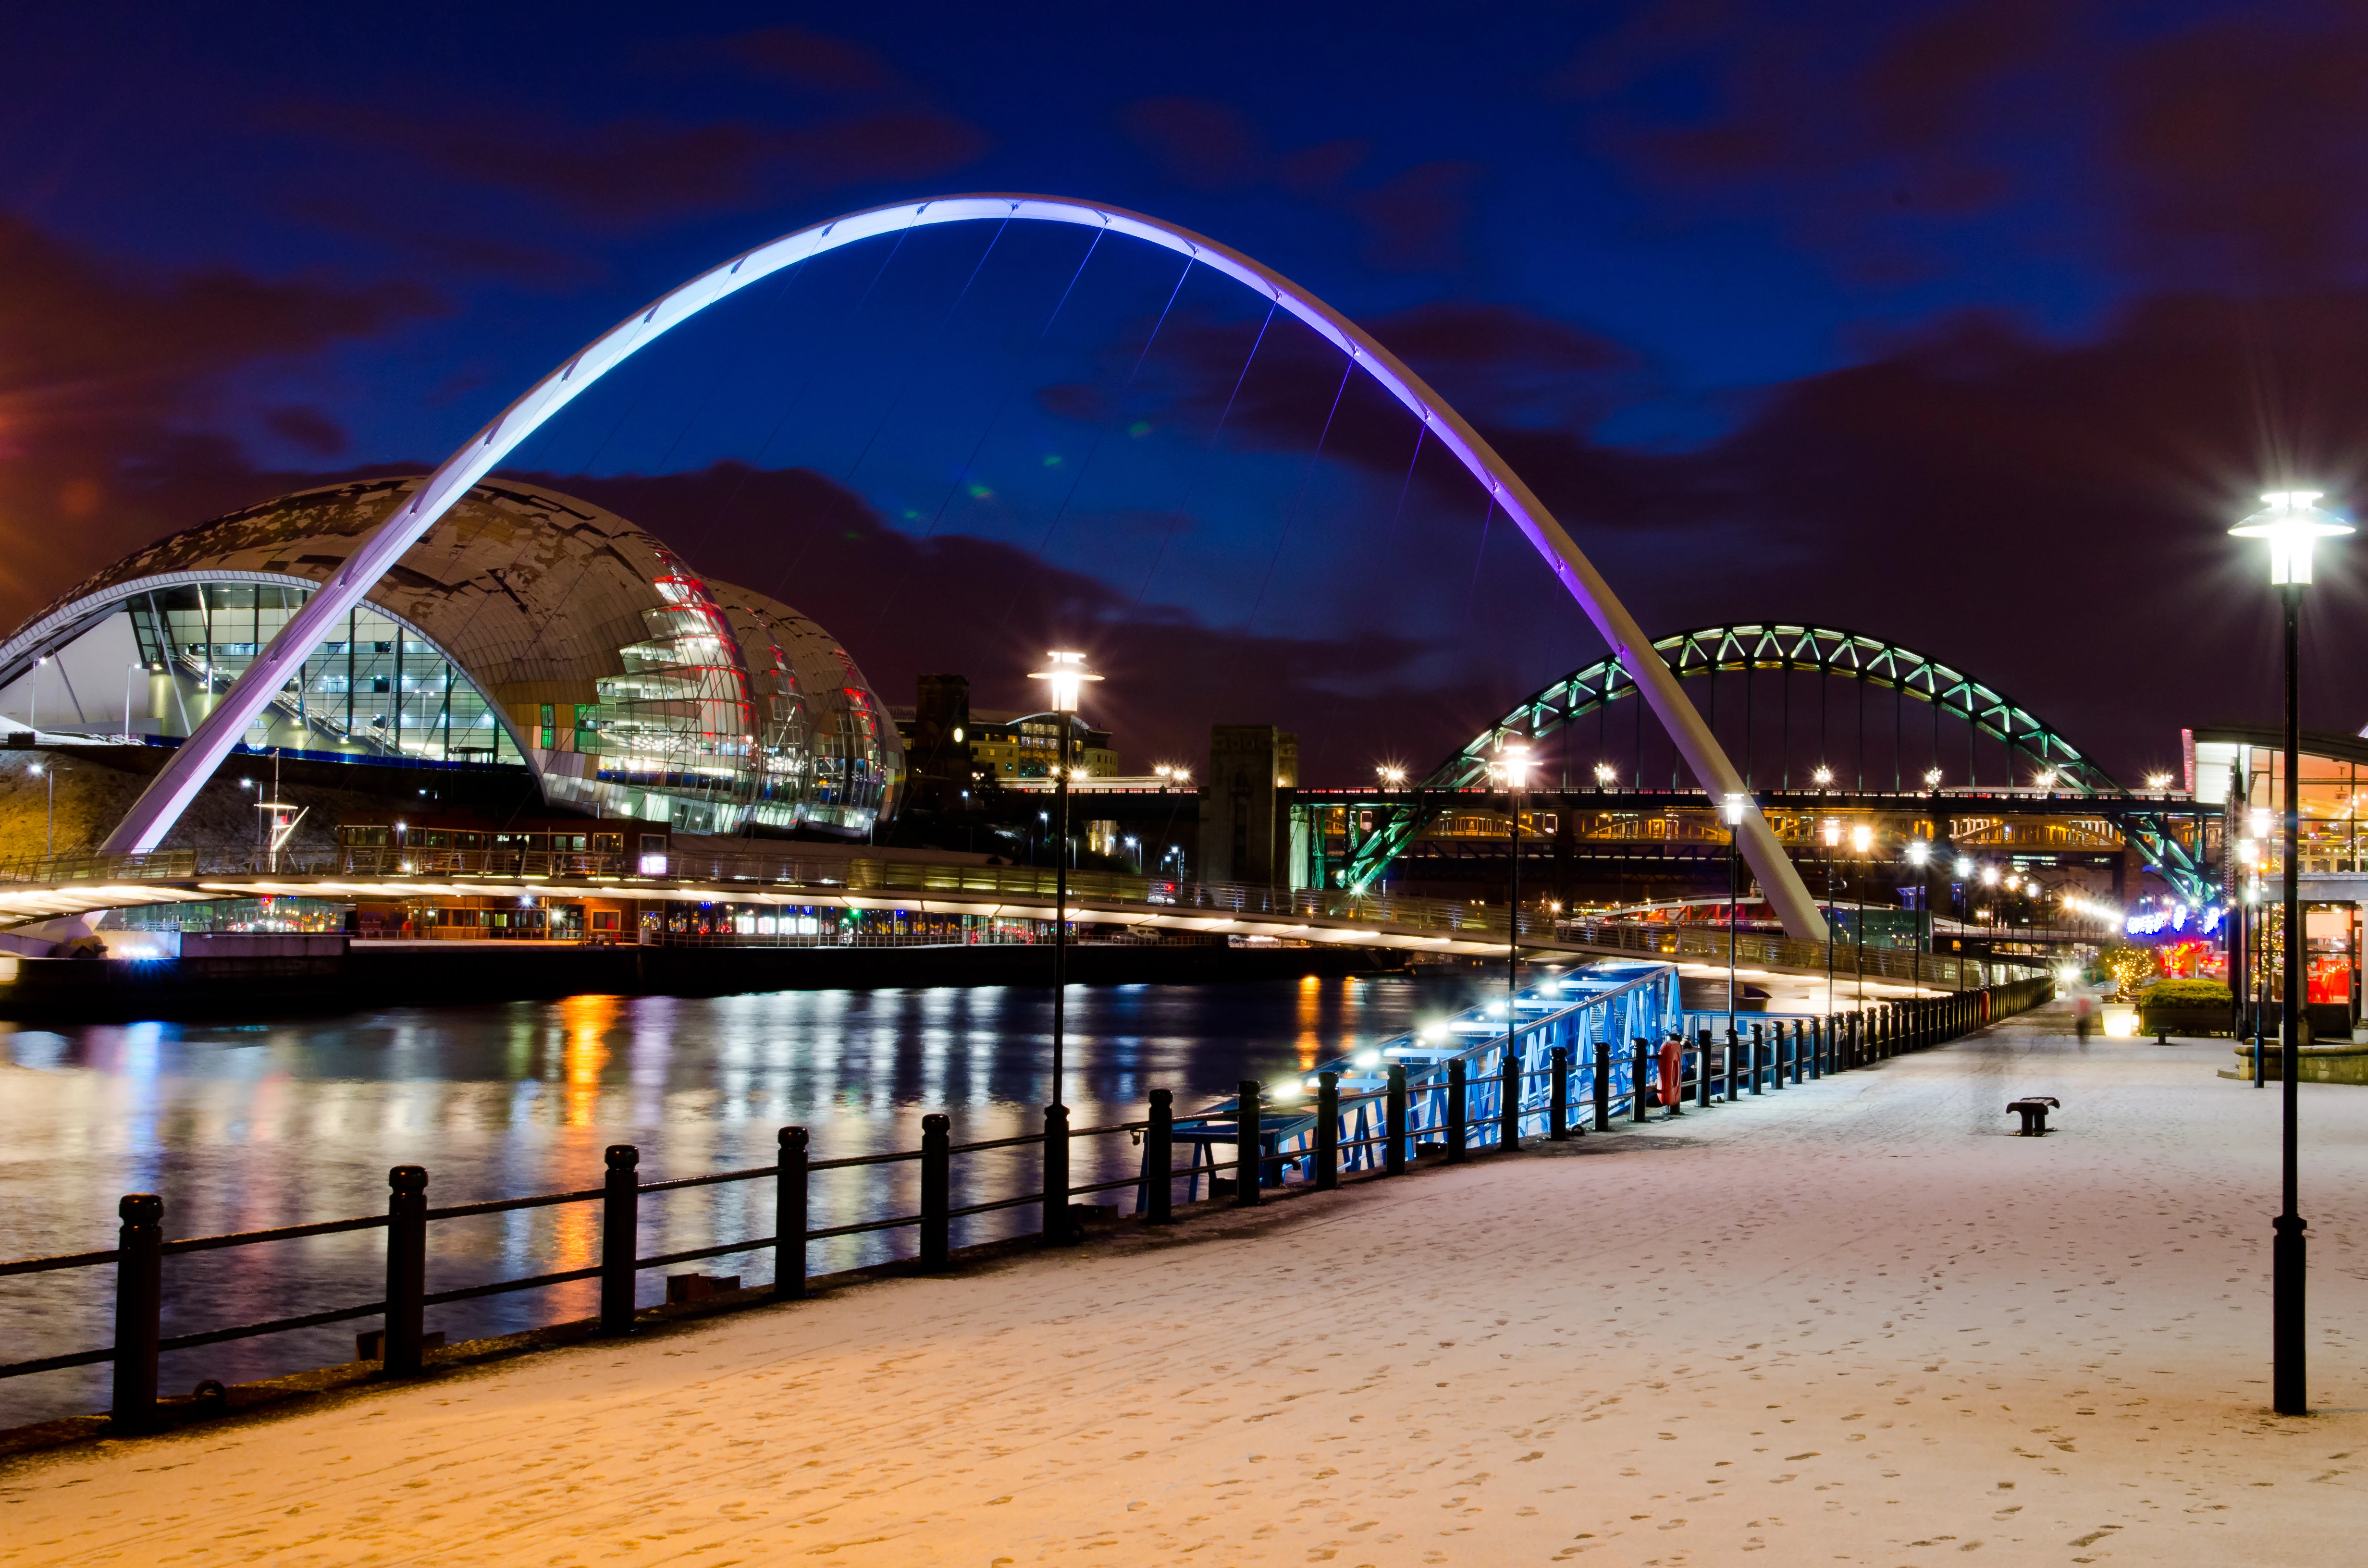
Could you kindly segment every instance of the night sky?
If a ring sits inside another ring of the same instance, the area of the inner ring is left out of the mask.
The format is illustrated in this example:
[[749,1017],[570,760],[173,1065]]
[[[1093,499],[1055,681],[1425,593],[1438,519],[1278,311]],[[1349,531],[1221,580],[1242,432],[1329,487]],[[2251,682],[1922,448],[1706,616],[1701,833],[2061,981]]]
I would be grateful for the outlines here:
[[[1806,619],[1899,640],[2004,687],[2128,778],[2175,761],[2179,726],[2275,718],[2277,645],[2262,562],[2223,534],[2260,490],[2306,480],[2350,507],[2368,477],[2368,10],[2334,4],[1698,4],[1550,6],[760,6],[54,7],[11,16],[0,71],[0,620],[13,622],[115,555],[199,519],[328,477],[427,469],[579,344],[693,273],[776,234],[868,205],[970,190],[1032,191],[1137,208],[1214,236],[1277,267],[1376,332],[1492,438],[1656,632],[1736,619]],[[1384,756],[1426,767],[1520,697],[1603,649],[1505,519],[1388,404],[1243,291],[1144,248],[979,225],[845,253],[745,298],[587,397],[513,470],[619,506],[717,575],[781,596],[834,629],[892,702],[926,669],[970,673],[981,705],[1018,704],[1042,648],[1074,640],[1112,676],[1096,695],[1131,767],[1200,755],[1209,722],[1275,722],[1302,733],[1313,781],[1357,781]],[[2368,542],[2323,563],[2309,618],[2305,722],[2350,733],[2367,722]]]

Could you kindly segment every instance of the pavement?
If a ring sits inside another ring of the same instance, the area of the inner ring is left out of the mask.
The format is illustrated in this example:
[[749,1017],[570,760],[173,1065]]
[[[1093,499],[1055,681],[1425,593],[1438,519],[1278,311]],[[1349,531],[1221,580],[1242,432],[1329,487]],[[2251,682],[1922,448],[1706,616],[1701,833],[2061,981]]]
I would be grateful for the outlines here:
[[[1440,1170],[940,1278],[894,1279],[624,1342],[593,1343],[182,1434],[70,1450],[0,1469],[0,1563],[776,1563],[816,1558],[868,1564],[1731,1563],[2056,1563],[2328,1564],[2356,1561],[2368,1508],[2367,1088],[2304,1085],[2305,1213],[2311,1222],[2311,1417],[2269,1414],[2269,1222],[2276,1203],[2277,1094],[2217,1078],[2228,1042],[2074,1041],[2060,1006],[1921,1055],[1662,1124]],[[2027,1092],[2062,1099],[2055,1134],[2018,1139],[2005,1103]]]

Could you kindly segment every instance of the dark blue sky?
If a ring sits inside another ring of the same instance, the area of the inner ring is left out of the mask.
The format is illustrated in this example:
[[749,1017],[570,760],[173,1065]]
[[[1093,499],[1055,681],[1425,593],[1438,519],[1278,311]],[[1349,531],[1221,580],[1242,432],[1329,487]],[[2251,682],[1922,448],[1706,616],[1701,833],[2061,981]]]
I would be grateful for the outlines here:
[[[2178,726],[2270,710],[2268,613],[2219,529],[2263,483],[2299,472],[2347,492],[2368,420],[2368,19],[2336,4],[1699,4],[1499,7],[707,7],[84,8],[8,23],[0,85],[0,613],[13,619],[128,547],[317,475],[432,461],[585,338],[697,270],[776,233],[871,203],[978,188],[1066,194],[1156,212],[1258,256],[1373,328],[1495,438],[1656,629],[1750,617],[1821,619],[1921,645],[2008,687],[2129,774],[2172,753]],[[1096,645],[1133,760],[1189,752],[1210,720],[1273,719],[1307,733],[1318,771],[1348,778],[1383,751],[1424,763],[1523,692],[1600,651],[1476,494],[1429,471],[1395,512],[1411,429],[1353,398],[1326,433],[1335,374],[1300,342],[1269,340],[1215,446],[1207,439],[1258,324],[1248,300],[1190,293],[1117,407],[1163,288],[1153,257],[1098,258],[1052,333],[1042,314],[1080,255],[1052,238],[1001,244],[963,296],[985,233],[848,263],[744,310],[521,461],[621,498],[712,571],[786,596],[831,625],[895,701],[919,668],[969,669],[993,702],[1052,628]],[[2351,674],[2360,585],[2339,567],[2319,599],[2312,722],[2351,731],[2368,719],[2368,676]],[[771,470],[750,483],[699,472],[732,458]],[[1122,457],[1095,434],[1150,427]]]

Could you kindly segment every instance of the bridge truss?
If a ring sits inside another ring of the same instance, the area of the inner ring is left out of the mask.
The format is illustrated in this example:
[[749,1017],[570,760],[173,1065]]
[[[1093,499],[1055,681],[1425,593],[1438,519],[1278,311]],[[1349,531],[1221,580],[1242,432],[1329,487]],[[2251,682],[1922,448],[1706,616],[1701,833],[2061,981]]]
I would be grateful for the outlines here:
[[[2028,766],[2032,786],[2078,801],[2128,792],[2053,726],[2000,691],[1932,657],[1866,633],[1796,623],[1750,622],[1700,628],[1656,640],[1652,646],[1680,682],[1744,675],[1760,672],[1852,680],[1929,706],[1937,735],[1943,720],[1953,719],[1967,726],[1968,752],[1986,734]],[[1531,695],[1415,785],[1416,802],[1390,805],[1340,874],[1344,886],[1361,891],[1376,884],[1438,808],[1420,796],[1486,789],[1503,745],[1515,741],[1535,744],[1639,692],[1620,659],[1609,656],[1573,672]],[[2186,898],[2200,898],[2211,891],[2198,859],[2178,840],[2165,813],[2126,810],[2117,812],[2130,844]]]

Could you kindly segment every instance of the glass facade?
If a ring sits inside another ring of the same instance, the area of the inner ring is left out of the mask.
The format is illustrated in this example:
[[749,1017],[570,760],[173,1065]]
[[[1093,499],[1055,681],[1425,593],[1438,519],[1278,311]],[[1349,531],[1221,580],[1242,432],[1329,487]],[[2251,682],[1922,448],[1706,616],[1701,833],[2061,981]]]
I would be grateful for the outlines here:
[[[526,761],[485,698],[468,678],[417,632],[373,608],[349,613],[341,637],[318,645],[246,737],[247,744],[419,760],[519,764]],[[149,672],[144,733],[186,737],[309,597],[310,589],[290,585],[200,582],[143,590],[123,606],[139,657]]]

